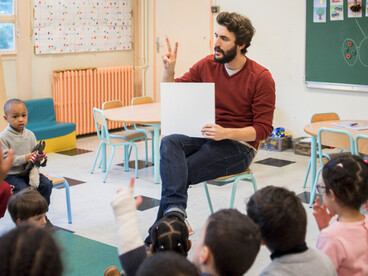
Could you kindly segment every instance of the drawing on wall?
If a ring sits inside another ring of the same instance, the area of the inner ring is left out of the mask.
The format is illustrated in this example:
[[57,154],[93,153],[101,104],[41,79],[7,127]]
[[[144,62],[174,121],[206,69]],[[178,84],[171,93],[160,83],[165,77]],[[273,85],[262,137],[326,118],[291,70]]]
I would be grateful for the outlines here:
[[361,32],[362,32],[363,38],[359,45],[352,39],[350,38],[346,38],[343,43],[342,46],[342,51],[344,58],[346,62],[349,66],[354,66],[356,63],[358,59],[364,67],[368,67],[368,36],[364,32],[357,20],[355,19],[357,25]]
[[85,0],[81,1],[69,0],[36,0],[34,7],[34,18],[33,22],[34,30],[34,42],[35,54],[51,54],[102,51],[123,50],[130,50],[132,46],[131,24],[132,26],[131,13],[132,8],[130,0],[116,0],[112,1],[100,0]]
[[333,21],[339,21],[344,19],[343,1],[344,0],[330,0],[330,20]]
[[348,18],[357,18],[362,17],[362,5],[361,1],[355,0],[354,1],[348,0]]
[[318,23],[325,23],[326,21],[326,14],[327,4],[327,0],[314,0],[314,9],[313,22]]

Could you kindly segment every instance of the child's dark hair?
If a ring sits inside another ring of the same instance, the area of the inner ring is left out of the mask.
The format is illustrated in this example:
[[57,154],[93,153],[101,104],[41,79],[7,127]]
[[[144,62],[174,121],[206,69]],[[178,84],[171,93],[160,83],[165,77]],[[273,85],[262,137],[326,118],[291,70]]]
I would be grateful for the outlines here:
[[187,256],[189,248],[188,247],[188,240],[189,236],[188,229],[184,221],[176,217],[172,217],[168,218],[164,217],[157,222],[152,228],[150,233],[152,242],[152,247],[153,253],[164,251],[174,251],[185,256]]
[[199,274],[195,266],[184,256],[180,254],[173,252],[165,251],[167,252],[161,252],[154,254],[150,257],[145,260],[140,266],[137,272],[136,276],[170,276],[174,275],[179,276],[198,276]]
[[4,114],[7,115],[10,108],[12,104],[25,104],[24,101],[23,101],[19,99],[14,98],[12,99],[7,100],[5,104],[4,105]]
[[22,225],[24,226],[17,227],[0,237],[0,275],[15,276],[47,276],[51,275],[56,276],[62,275],[63,267],[59,248],[51,235],[46,230],[28,225]]
[[262,238],[270,250],[288,251],[297,246],[304,244],[306,235],[307,218],[305,210],[300,199],[293,192],[281,187],[268,186],[259,190],[253,194],[248,202],[246,207],[248,216],[260,227]]
[[8,210],[14,223],[16,223],[19,218],[21,221],[29,219],[31,217],[43,214],[48,211],[48,205],[45,199],[38,191],[31,188],[27,188],[22,190],[17,193],[12,195],[9,200],[8,205]]
[[261,242],[259,228],[249,217],[234,209],[223,209],[211,215],[207,221],[205,233],[204,243],[210,250],[213,254],[216,272],[220,275],[243,275],[252,265],[259,251]]
[[359,210],[362,204],[368,200],[368,166],[361,157],[353,155],[341,155],[332,159],[328,163],[324,165],[322,172],[323,181],[326,188],[326,194],[329,195],[331,190],[333,191],[339,202],[341,205],[357,210]]

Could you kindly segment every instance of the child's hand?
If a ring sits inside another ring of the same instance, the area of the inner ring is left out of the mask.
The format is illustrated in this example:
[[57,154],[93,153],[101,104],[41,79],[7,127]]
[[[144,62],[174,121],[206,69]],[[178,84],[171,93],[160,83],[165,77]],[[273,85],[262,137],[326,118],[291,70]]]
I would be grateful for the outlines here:
[[114,197],[111,202],[115,215],[116,216],[120,216],[128,214],[130,212],[135,212],[137,206],[138,207],[142,202],[142,198],[143,197],[139,196],[135,200],[133,195],[134,185],[134,177],[132,177],[130,181],[130,184],[128,189],[119,189]]
[[25,159],[27,163],[29,162],[34,153],[35,152],[31,152],[31,153],[25,155]]
[[316,220],[316,221],[320,231],[321,230],[327,227],[328,227],[329,223],[333,216],[328,212],[325,204],[323,202],[322,207],[319,203],[319,201],[320,197],[318,195],[313,205],[313,207],[312,205],[314,211],[313,214]]

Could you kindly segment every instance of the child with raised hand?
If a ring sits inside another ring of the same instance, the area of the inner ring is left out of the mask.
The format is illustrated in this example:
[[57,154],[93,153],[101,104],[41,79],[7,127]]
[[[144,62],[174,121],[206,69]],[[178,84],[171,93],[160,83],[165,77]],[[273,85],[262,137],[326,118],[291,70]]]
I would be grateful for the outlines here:
[[[121,264],[127,276],[136,274],[138,269],[141,264],[147,257],[147,253],[141,236],[139,230],[138,220],[136,214],[136,207],[140,205],[142,201],[141,195],[134,199],[133,193],[134,185],[134,178],[131,178],[130,184],[128,189],[120,189],[111,202],[114,211],[116,223],[116,230],[118,242],[118,251]],[[151,231],[153,243],[151,245],[151,253],[167,251],[173,251],[186,256],[191,246],[187,229],[185,222],[175,217],[167,218],[158,221],[154,226]]]
[[[360,208],[368,199],[368,166],[360,157],[352,155],[340,156],[330,160],[323,168],[322,173],[322,183],[317,185],[317,191],[323,195],[323,202],[322,207],[319,203],[319,196],[313,205],[314,215],[320,231],[317,243],[317,248],[330,257],[336,269],[339,276],[368,275],[368,217],[360,212]],[[336,220],[331,219],[337,214]]]
[[11,196],[8,203],[8,210],[11,217],[14,223],[18,226],[26,224],[32,225],[36,227],[43,228],[46,226],[46,215],[45,215],[48,210],[48,206],[46,200],[42,197],[38,191],[31,188],[27,188]]

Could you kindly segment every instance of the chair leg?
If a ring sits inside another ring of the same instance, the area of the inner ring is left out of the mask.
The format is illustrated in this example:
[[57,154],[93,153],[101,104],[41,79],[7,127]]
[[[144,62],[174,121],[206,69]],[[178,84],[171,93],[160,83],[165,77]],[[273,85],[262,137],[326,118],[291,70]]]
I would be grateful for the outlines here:
[[93,172],[95,168],[96,163],[98,159],[100,152],[101,151],[102,143],[100,143],[95,157],[92,168],[91,173],[92,175],[93,173]]
[[151,150],[152,154],[152,165],[154,165],[154,135],[151,131],[150,133],[152,138],[151,140],[152,146],[152,150],[151,148],[152,152]]
[[208,189],[207,183],[205,180],[203,183],[207,199],[211,215],[212,213],[213,215],[213,208],[210,196]]
[[258,191],[257,190],[256,180],[254,176],[250,173],[251,174],[246,175],[246,178],[239,177],[234,180],[233,185],[231,197],[230,204],[230,208],[233,208],[236,194],[237,185],[240,180],[247,181],[247,182],[251,182],[253,186],[254,192]]
[[111,156],[106,170],[105,176],[103,181],[105,184],[107,177],[108,173],[110,169],[111,164],[115,153],[115,148],[113,145],[112,150]]
[[133,147],[134,145],[135,151],[135,178],[138,178],[138,151],[137,146],[133,143],[131,147]]
[[311,208],[313,205],[315,200],[316,194],[316,186],[318,182],[319,176],[323,168],[322,166],[321,168],[319,168],[318,172],[317,172],[315,180],[313,182],[313,186],[311,187],[310,200],[309,207]]
[[148,143],[147,145],[148,141],[147,143],[148,138],[147,140],[147,136],[145,133],[145,165],[147,168],[148,164]]
[[129,145],[124,145],[124,168],[125,172],[128,172],[129,170],[129,159],[130,153],[129,155],[130,147]]
[[304,189],[306,186],[306,184],[309,176],[311,165],[311,160],[309,160],[308,166],[304,182],[303,187]]
[[65,182],[64,181],[65,187],[66,197],[67,211],[68,219],[68,223],[71,224],[72,222],[71,204],[70,201],[70,194],[69,185],[68,181],[64,178]]

